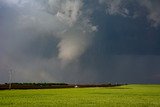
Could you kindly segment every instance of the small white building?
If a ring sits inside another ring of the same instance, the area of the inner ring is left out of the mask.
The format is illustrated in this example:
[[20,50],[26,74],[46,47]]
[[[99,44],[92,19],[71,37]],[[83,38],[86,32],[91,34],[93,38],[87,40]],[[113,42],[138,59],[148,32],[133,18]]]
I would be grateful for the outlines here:
[[78,88],[78,86],[76,85],[73,87]]

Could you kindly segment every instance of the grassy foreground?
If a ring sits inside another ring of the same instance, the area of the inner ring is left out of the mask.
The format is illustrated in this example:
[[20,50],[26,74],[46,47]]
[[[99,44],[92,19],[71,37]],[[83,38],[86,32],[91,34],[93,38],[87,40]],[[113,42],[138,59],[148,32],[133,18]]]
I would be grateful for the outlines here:
[[123,86],[111,88],[81,88],[61,89],[51,89],[45,90],[47,89],[39,90],[6,90],[0,91],[0,107],[67,107],[117,107],[160,107],[160,85],[126,85],[128,86]]

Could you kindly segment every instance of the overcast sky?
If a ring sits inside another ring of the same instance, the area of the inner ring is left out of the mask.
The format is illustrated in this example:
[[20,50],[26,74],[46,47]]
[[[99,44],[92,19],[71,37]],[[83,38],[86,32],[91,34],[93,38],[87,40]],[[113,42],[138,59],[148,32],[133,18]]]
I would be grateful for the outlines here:
[[9,69],[13,70],[12,82],[56,82],[79,83],[103,83],[108,82],[117,83],[160,83],[160,7],[160,0],[0,0],[0,83],[8,82],[9,78]]

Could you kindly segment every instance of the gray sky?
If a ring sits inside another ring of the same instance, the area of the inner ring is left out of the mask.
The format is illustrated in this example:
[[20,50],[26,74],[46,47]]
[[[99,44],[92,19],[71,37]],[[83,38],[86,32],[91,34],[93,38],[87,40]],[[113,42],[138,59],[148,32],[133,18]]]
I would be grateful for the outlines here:
[[79,83],[102,83],[106,82],[131,83],[160,83],[160,27],[160,1],[158,0],[102,0],[0,0],[0,83],[8,82],[9,74],[9,69],[14,69],[15,71],[13,75],[13,82],[56,82]]

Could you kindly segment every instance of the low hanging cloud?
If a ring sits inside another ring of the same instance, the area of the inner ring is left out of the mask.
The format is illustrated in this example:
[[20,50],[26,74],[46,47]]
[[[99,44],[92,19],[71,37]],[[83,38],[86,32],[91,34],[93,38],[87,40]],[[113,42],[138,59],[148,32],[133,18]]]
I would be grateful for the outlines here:
[[[52,75],[51,71],[54,71],[54,74],[59,75],[59,76],[64,74],[57,71],[61,71],[61,67],[66,67],[70,64],[76,62],[89,46],[91,43],[93,35],[97,31],[97,27],[93,25],[90,20],[90,16],[87,16],[84,10],[83,4],[83,0],[0,0],[0,7],[7,13],[0,13],[1,14],[5,14],[1,20],[3,26],[0,26],[1,40],[5,40],[0,49],[5,48],[0,57],[5,61],[0,62],[4,64],[4,67],[10,66],[15,69],[17,69],[18,74],[17,74],[17,78],[21,78],[19,76],[24,77],[25,74],[27,78],[23,80],[50,80],[48,81],[58,80],[58,76],[52,79],[51,79],[50,75]],[[47,57],[44,55],[48,52],[44,52],[46,46],[43,46],[45,44],[45,40],[47,41],[46,45],[50,47],[48,41],[52,41],[51,45],[53,44],[53,40],[56,40],[55,45],[48,50],[54,50],[48,54],[53,53],[52,57]],[[41,47],[37,46],[38,43]],[[47,40],[44,38],[49,38]]]
[[[106,9],[106,13],[110,15],[121,15],[125,17],[133,17],[133,18],[141,16],[141,14],[144,14],[144,10],[142,9],[145,9],[146,13],[146,17],[151,25],[151,26],[156,27],[160,25],[160,6],[159,8],[160,1],[158,0],[99,0],[100,5],[101,4],[105,4]],[[131,16],[130,11],[131,7],[132,9],[135,8],[135,6],[140,7],[140,8],[134,9],[134,12]],[[133,8],[130,6],[132,5],[134,6]]]

